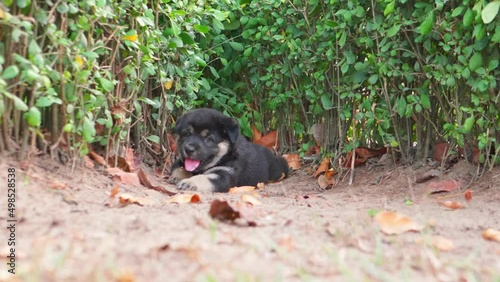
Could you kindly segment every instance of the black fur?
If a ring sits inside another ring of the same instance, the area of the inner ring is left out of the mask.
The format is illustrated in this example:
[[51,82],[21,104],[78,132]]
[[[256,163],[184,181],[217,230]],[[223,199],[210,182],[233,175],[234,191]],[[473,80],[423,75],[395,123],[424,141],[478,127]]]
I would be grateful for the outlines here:
[[177,140],[178,157],[172,167],[172,179],[180,190],[188,190],[226,192],[232,187],[236,186],[255,185],[260,182],[276,181],[288,176],[289,168],[285,159],[276,156],[267,148],[250,143],[240,133],[240,129],[237,120],[227,117],[220,112],[212,109],[203,108],[186,112],[178,119],[174,130]]

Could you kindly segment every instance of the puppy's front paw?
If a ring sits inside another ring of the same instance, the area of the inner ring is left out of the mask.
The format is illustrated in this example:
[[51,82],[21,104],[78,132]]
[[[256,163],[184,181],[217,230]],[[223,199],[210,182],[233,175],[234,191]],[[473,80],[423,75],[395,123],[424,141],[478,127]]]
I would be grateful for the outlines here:
[[198,175],[185,179],[182,180],[177,183],[177,188],[180,190],[203,191],[201,192],[212,192],[215,190],[211,180],[205,175]]

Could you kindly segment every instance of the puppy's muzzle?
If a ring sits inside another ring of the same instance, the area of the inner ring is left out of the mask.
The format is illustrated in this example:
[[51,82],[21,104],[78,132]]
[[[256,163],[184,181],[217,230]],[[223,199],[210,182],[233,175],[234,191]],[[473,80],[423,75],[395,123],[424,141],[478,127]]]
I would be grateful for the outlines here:
[[184,148],[183,146],[184,154],[187,157],[192,157],[198,149],[198,146],[196,144],[192,143],[187,143],[189,144],[185,144]]

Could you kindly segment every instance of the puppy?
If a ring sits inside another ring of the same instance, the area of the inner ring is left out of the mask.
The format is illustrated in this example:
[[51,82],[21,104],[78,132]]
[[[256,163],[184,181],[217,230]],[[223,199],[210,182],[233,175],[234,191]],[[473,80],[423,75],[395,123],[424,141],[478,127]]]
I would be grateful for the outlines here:
[[269,149],[249,142],[241,135],[238,121],[224,115],[218,111],[206,108],[202,108],[189,111],[184,114],[177,120],[174,132],[176,137],[178,156],[172,166],[172,174],[170,179],[176,184],[179,190],[189,190],[215,192],[227,192],[231,187],[238,186],[255,185],[260,182],[276,181],[289,176],[289,165],[284,158],[275,156]]

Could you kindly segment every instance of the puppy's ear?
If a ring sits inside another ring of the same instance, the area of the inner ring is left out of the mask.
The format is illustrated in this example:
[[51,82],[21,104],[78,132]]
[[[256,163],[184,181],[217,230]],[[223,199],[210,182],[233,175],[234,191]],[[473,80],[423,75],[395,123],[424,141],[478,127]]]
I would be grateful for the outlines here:
[[173,131],[174,134],[180,135],[180,129],[181,131],[184,127],[185,129],[185,118],[183,114],[176,122]]
[[226,118],[222,121],[222,125],[224,129],[224,131],[228,136],[230,141],[234,144],[239,136],[240,132],[239,124],[237,120],[232,118]]

